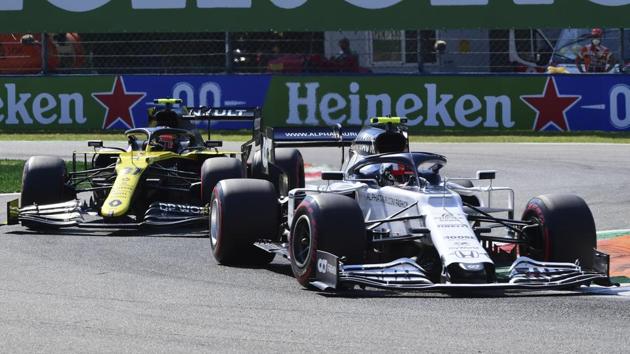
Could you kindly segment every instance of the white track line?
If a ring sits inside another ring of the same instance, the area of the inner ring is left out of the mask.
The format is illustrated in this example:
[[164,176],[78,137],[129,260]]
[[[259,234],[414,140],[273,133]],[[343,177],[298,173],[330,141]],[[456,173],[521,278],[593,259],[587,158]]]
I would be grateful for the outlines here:
[[630,229],[620,229],[616,230],[607,230],[597,231],[598,236],[600,234],[617,233],[626,233],[630,234]]

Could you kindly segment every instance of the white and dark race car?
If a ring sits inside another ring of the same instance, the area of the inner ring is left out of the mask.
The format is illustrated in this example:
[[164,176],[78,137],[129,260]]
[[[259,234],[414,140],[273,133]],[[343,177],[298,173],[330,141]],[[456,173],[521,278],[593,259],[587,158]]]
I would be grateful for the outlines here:
[[228,179],[219,181],[212,192],[210,210],[210,238],[213,255],[219,263],[227,265],[243,264],[264,265],[279,254],[289,259],[293,274],[302,286],[323,290],[344,290],[359,286],[407,291],[416,290],[452,291],[480,289],[515,290],[574,289],[592,284],[612,286],[609,276],[609,256],[596,250],[596,231],[593,216],[587,204],[579,196],[552,194],[535,197],[529,201],[521,218],[514,218],[514,192],[510,188],[493,186],[495,171],[478,171],[475,178],[447,178],[439,173],[448,162],[444,156],[426,152],[410,152],[404,117],[372,118],[372,125],[357,132],[338,128],[268,128],[264,135],[261,152],[256,152],[253,167],[260,170],[277,169],[273,159],[277,153],[287,147],[332,146],[349,147],[349,158],[342,171],[322,172],[322,185],[288,188],[300,167],[288,167],[278,199],[278,186],[261,179]]

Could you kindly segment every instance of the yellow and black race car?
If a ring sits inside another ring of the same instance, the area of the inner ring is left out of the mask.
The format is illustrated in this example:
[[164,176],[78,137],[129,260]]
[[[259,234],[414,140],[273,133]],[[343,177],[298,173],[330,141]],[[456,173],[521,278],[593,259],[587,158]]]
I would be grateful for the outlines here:
[[[207,225],[210,195],[216,183],[224,179],[248,177],[270,179],[281,190],[304,186],[303,160],[297,149],[287,149],[278,155],[272,168],[261,169],[260,153],[253,150],[260,145],[261,118],[259,109],[223,108],[202,107],[198,108],[182,107],[180,99],[157,99],[149,112],[150,127],[126,130],[127,148],[104,147],[102,141],[89,141],[88,146],[94,149],[89,152],[73,153],[72,172],[67,171],[66,164],[61,158],[52,156],[33,156],[24,165],[20,208],[17,200],[10,202],[7,215],[9,224],[19,222],[31,229],[47,230],[65,227],[106,228],[139,228],[145,226]],[[240,151],[221,151],[222,141],[204,140],[200,132],[192,127],[194,121],[211,120],[252,121],[252,138],[242,145]],[[282,183],[289,184],[281,188]]]

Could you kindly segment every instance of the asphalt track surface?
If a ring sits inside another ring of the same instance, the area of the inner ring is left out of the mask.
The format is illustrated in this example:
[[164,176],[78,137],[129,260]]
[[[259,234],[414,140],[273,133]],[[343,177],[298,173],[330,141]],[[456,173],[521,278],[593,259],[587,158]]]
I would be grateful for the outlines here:
[[[289,264],[280,258],[264,269],[230,268],[216,265],[210,254],[209,242],[204,233],[150,234],[123,232],[89,234],[76,231],[59,235],[31,233],[18,226],[2,226],[0,233],[0,352],[278,352],[328,351],[339,352],[517,352],[628,352],[630,344],[630,288],[594,289],[582,292],[554,292],[456,297],[440,294],[396,294],[380,291],[358,292],[335,296],[302,289],[291,276]],[[572,192],[580,195],[591,205],[599,230],[630,228],[630,145],[529,144],[415,144],[413,149],[443,153],[450,161],[445,173],[452,176],[472,176],[477,169],[497,169],[496,185],[512,186],[516,191],[516,209],[521,210],[530,196],[552,192]],[[24,158],[44,151],[67,157],[71,151],[85,145],[61,142],[41,142],[37,151],[33,143],[0,143],[0,158]],[[335,149],[304,151],[305,161],[335,167],[340,162]]]

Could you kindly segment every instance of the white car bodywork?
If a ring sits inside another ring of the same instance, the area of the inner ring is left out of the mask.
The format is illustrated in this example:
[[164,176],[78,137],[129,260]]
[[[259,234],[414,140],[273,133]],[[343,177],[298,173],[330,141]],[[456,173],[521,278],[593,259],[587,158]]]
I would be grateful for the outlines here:
[[[466,188],[454,182],[442,180],[439,185],[411,186],[377,186],[372,183],[349,181],[332,182],[325,185],[296,189],[289,191],[288,224],[291,225],[296,202],[302,199],[305,194],[336,193],[353,196],[362,210],[366,223],[375,220],[381,220],[393,217],[404,217],[419,216],[416,218],[402,221],[386,222],[373,229],[373,241],[378,242],[378,238],[402,238],[414,236],[415,230],[430,229],[430,236],[420,237],[414,241],[434,246],[441,256],[445,267],[455,263],[477,265],[485,263],[494,264],[478,240],[465,212],[460,193],[466,195],[480,195],[485,194],[487,198],[479,198],[481,204],[480,209],[492,212],[504,212],[513,214],[513,190],[509,188],[488,186]],[[508,191],[508,198],[506,208],[489,208],[485,202],[493,199],[489,196],[498,191]]]

